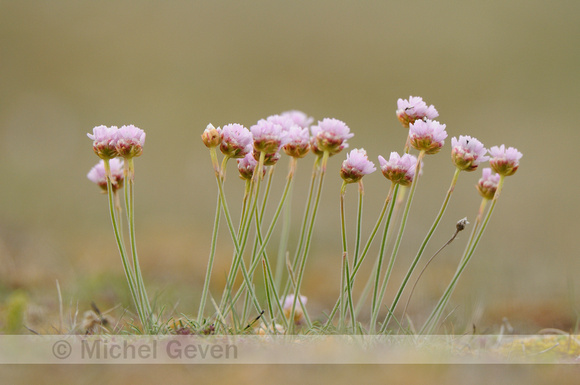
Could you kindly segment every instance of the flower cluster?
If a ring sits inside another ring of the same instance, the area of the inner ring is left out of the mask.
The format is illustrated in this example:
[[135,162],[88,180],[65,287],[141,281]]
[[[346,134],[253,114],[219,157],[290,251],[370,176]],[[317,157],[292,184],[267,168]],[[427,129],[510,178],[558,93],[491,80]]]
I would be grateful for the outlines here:
[[384,176],[389,180],[402,186],[408,186],[412,183],[415,173],[417,162],[417,158],[414,156],[409,154],[405,154],[401,157],[397,152],[391,152],[389,162],[381,156],[378,157],[381,169]]
[[125,125],[120,128],[113,126],[109,127],[102,125],[93,128],[93,134],[87,134],[88,137],[93,140],[93,150],[101,159],[111,159],[119,156],[127,159],[139,156],[142,154],[146,133],[133,125]]
[[489,156],[486,156],[487,150],[480,141],[470,136],[460,136],[459,139],[452,137],[452,160],[458,169],[466,171],[474,171],[480,163],[489,160]]
[[311,142],[312,150],[315,154],[319,155],[328,150],[329,155],[334,155],[348,147],[348,143],[345,142],[354,136],[350,131],[349,127],[343,122],[337,119],[329,118],[325,118],[316,125],[311,128],[312,132],[312,138]]
[[491,156],[490,163],[491,168],[500,175],[505,176],[510,176],[514,174],[517,170],[519,166],[519,161],[522,157],[522,153],[517,150],[516,148],[510,147],[506,149],[504,144],[500,146],[495,146],[491,147],[489,151]]
[[433,105],[429,106],[425,103],[421,97],[416,97],[410,96],[408,100],[398,99],[396,115],[405,128],[409,128],[409,125],[417,120],[421,120],[428,119],[432,120],[439,116],[437,111]]
[[423,120],[417,120],[413,123],[410,124],[409,135],[410,144],[416,149],[420,151],[425,151],[426,154],[436,154],[443,147],[445,138],[447,138],[446,125],[430,119]]
[[260,154],[264,153],[264,166],[275,165],[281,157],[281,151],[296,159],[305,157],[311,150],[317,156],[322,156],[325,150],[332,156],[348,146],[347,140],[353,136],[348,127],[345,123],[337,119],[325,118],[315,126],[311,126],[313,118],[300,111],[292,110],[260,120],[249,129],[240,124],[235,123],[216,128],[210,123],[201,135],[203,143],[208,147],[219,147],[222,153],[230,158],[238,158],[238,168],[242,179],[250,178],[256,165],[250,161],[250,157],[259,162]]
[[363,176],[376,171],[376,169],[373,162],[369,161],[366,151],[363,149],[353,149],[347,156],[346,160],[343,161],[340,173],[343,180],[347,183],[355,183],[362,179]]

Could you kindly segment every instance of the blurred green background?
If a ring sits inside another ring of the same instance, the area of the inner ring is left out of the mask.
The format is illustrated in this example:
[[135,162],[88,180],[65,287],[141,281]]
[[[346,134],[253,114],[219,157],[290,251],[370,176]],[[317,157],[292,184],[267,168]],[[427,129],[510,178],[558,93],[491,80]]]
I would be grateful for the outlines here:
[[[106,197],[84,176],[98,160],[86,135],[94,126],[134,124],[148,133],[143,156],[136,160],[137,234],[145,278],[161,304],[178,312],[195,315],[206,264],[217,192],[207,150],[199,138],[208,121],[218,127],[235,121],[249,127],[261,118],[290,109],[300,109],[315,118],[334,117],[345,121],[355,134],[350,148],[366,148],[372,160],[403,148],[406,132],[395,118],[396,100],[418,94],[437,108],[450,136],[442,152],[426,158],[424,176],[420,181],[394,278],[403,274],[438,211],[453,173],[449,144],[452,136],[474,135],[488,147],[504,143],[518,148],[524,155],[519,172],[508,179],[492,221],[452,300],[458,325],[476,323],[479,331],[497,332],[504,316],[521,333],[533,333],[545,326],[573,330],[580,309],[578,172],[575,145],[580,142],[577,120],[580,54],[580,3],[571,1],[495,0],[483,2],[379,1],[182,1],[160,2],[108,1],[0,1],[0,296],[2,304],[16,290],[23,290],[36,310],[37,324],[55,314],[59,302],[55,282],[59,281],[67,307],[87,310],[92,299],[104,309],[122,303],[129,306],[122,271],[109,222]],[[345,153],[331,159],[303,292],[316,315],[330,307],[338,294],[340,261],[339,186],[338,170]],[[419,285],[410,314],[420,321],[448,283],[464,245],[466,234],[435,261]],[[452,235],[456,221],[465,216],[473,220],[481,200],[474,187],[481,173],[462,173],[449,209],[427,251],[432,253]],[[387,183],[378,172],[365,178],[365,230],[367,235],[385,198]],[[313,157],[300,161],[293,216],[299,221]],[[217,296],[230,258],[231,244],[224,230],[221,237],[214,288]],[[232,209],[236,212],[243,187],[231,168],[227,185]],[[347,191],[353,230],[356,188]],[[284,181],[286,158],[279,169],[275,195]]]

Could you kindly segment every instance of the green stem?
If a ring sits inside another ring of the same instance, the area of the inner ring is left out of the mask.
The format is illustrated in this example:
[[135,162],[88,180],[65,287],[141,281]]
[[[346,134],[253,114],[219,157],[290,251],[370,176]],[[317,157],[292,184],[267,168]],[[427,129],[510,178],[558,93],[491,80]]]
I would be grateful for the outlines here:
[[[392,183],[391,187],[391,191],[394,191],[392,200],[384,229],[378,256],[378,262],[376,266],[375,276],[375,280],[371,305],[371,313],[370,332],[374,334],[377,315],[376,308],[378,307],[378,303],[381,303],[384,295],[384,290],[379,291],[380,285],[380,277],[382,270],[382,266],[387,247],[387,243],[389,236],[390,227],[395,207],[394,201],[396,202],[399,184]],[[388,282],[394,263],[396,253],[393,250],[385,276],[385,282]],[[400,236],[396,241],[400,241]],[[401,230],[399,233],[402,234]]]
[[451,281],[446,290],[440,299],[437,305],[418,334],[424,334],[425,330],[429,327],[429,334],[434,330],[438,323],[442,313],[451,295],[454,290],[458,280],[471,258],[489,222],[502,189],[505,176],[500,176],[500,180],[489,210],[488,211],[484,221],[470,249],[465,252],[461,259],[460,266]]
[[364,189],[362,179],[358,182],[359,188],[359,196],[357,214],[357,226],[355,240],[355,251],[353,263],[353,268],[357,263],[360,252],[361,233],[362,223],[363,201],[364,193]]
[[[294,257],[292,264],[292,271],[296,272],[299,264],[307,229],[308,221],[310,214],[316,179],[318,175],[319,169],[319,165],[321,158],[320,156],[317,156],[314,162],[313,166],[312,175],[309,188],[309,191],[306,203],[305,210],[302,222],[299,239],[298,246],[296,249]],[[283,293],[283,297],[287,296],[292,284],[292,283],[289,277],[286,284]]]
[[[403,291],[404,290],[409,279],[421,257],[425,249],[440,221],[447,207],[456,184],[461,169],[456,168],[451,183],[444,201],[436,218],[421,246],[406,275],[398,291],[381,328],[381,332],[385,331],[398,303]],[[409,200],[406,206],[410,206],[410,202],[414,193],[415,179],[409,196]],[[420,160],[418,158],[418,164],[420,164]],[[405,213],[405,221],[407,213]]]
[[136,280],[139,290],[143,308],[147,310],[147,316],[149,327],[152,327],[152,311],[145,287],[140,266],[137,252],[135,230],[134,203],[134,175],[135,175],[133,158],[128,158],[126,161],[128,165],[129,177],[129,181],[128,185],[129,191],[129,205],[130,209],[128,210],[130,218],[129,222],[131,247]]
[[[322,157],[319,183],[308,229],[306,241],[300,264],[296,285],[294,298],[290,318],[293,321],[296,307],[297,299],[300,295],[300,290],[304,274],[305,267],[311,242],[312,235],[317,212],[320,200],[321,194],[327,163],[329,156],[329,152],[325,150]],[[293,323],[290,324],[290,335],[293,331]],[[303,311],[306,317],[307,315],[307,311],[305,307],[303,307]],[[308,327],[312,326],[309,322]],[[309,321],[307,317],[307,322]]]
[[[258,164],[254,170],[254,174],[252,182],[255,186],[255,192],[250,195],[254,197],[250,213],[246,220],[245,227],[242,233],[242,241],[240,245],[235,244],[236,248],[236,254],[226,281],[226,297],[231,299],[231,290],[233,286],[233,281],[237,274],[238,267],[241,267],[242,274],[251,299],[258,312],[262,311],[255,293],[252,281],[247,271],[242,259],[248,237],[250,224],[253,216],[256,211],[257,204],[264,161],[265,157],[265,153],[261,152]],[[231,233],[232,239],[236,238],[230,218],[228,225]],[[232,307],[228,307],[228,312],[224,311],[225,303],[222,303],[222,313],[226,318]],[[223,188],[220,188],[220,193],[225,201],[223,194]],[[222,182],[218,179],[218,183]],[[224,208],[227,206],[224,203]],[[264,323],[268,326],[265,320]]]
[[125,274],[133,300],[137,309],[138,314],[143,327],[147,326],[145,312],[141,305],[136,287],[135,278],[132,270],[131,269],[121,237],[114,207],[114,193],[111,181],[111,173],[109,161],[108,159],[104,159],[104,163],[107,180],[107,189],[108,195],[110,216],[113,227],[115,237],[122,262],[123,267]]
[[207,296],[209,289],[210,280],[213,267],[214,260],[216,249],[218,234],[219,223],[221,212],[221,201],[218,196],[214,225],[212,233],[212,238],[210,252],[204,283],[198,313],[198,317],[197,322],[201,325],[203,318]]
[[[276,263],[275,282],[277,288],[281,285],[285,264],[285,258],[287,251],[290,228],[291,208],[291,199],[284,206],[283,221],[281,234]],[[287,180],[290,185],[288,185],[286,194],[292,195],[293,185],[291,181],[296,169],[297,163],[297,158],[290,157],[289,172]],[[287,199],[286,198],[285,194],[282,199],[283,200]]]
[[[362,253],[360,258],[354,266],[350,281],[352,284],[357,273],[363,261],[366,256],[382,222],[383,219],[390,202],[391,202],[393,196],[396,198],[399,185],[391,184],[388,194],[380,214],[365,246]],[[335,315],[339,308],[341,302],[340,297],[341,299],[343,293],[341,292],[338,299],[333,308],[325,325],[328,327],[333,320]]]
[[[287,180],[282,197],[274,214],[274,216],[266,234],[266,235],[261,243],[259,251],[254,255],[259,256],[263,254],[272,234],[280,214],[288,196],[288,193],[292,185],[295,168],[291,168],[287,177]],[[255,258],[252,262],[248,271],[251,276],[257,267],[260,260],[259,258]],[[239,298],[243,289],[243,286],[236,294],[233,299],[231,303],[235,304]]]

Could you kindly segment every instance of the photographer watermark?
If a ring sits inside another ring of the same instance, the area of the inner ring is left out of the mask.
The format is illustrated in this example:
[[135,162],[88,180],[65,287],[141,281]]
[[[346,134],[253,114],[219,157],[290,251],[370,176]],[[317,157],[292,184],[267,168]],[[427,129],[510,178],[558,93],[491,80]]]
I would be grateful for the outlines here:
[[485,364],[566,363],[575,364],[580,363],[580,337],[576,335],[472,335],[390,336],[306,336],[302,335],[274,336],[172,336],[72,335],[22,336],[0,335],[0,364],[407,364]]

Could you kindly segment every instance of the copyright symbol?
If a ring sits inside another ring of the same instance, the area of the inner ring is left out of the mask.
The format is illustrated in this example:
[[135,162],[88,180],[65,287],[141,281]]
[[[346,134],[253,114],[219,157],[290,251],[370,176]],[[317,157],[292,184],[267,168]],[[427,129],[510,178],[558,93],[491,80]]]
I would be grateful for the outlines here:
[[71,355],[72,351],[72,347],[70,343],[64,340],[60,340],[56,342],[55,342],[52,348],[53,355],[57,358],[60,359],[65,359],[69,357]]

